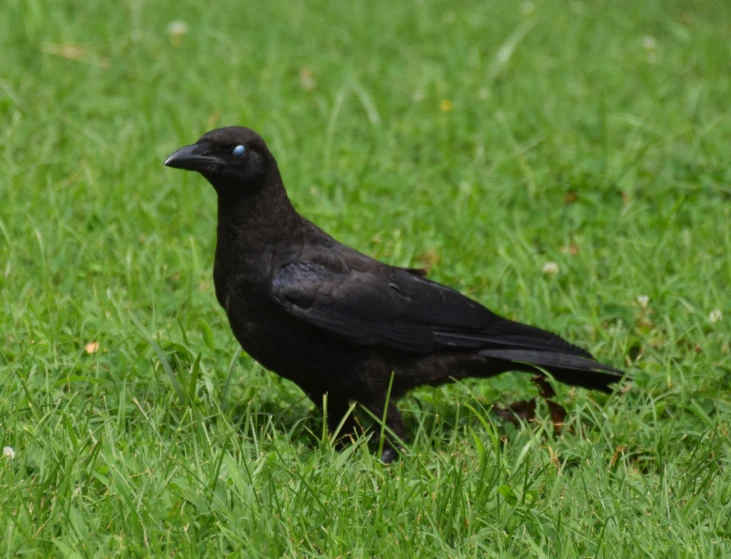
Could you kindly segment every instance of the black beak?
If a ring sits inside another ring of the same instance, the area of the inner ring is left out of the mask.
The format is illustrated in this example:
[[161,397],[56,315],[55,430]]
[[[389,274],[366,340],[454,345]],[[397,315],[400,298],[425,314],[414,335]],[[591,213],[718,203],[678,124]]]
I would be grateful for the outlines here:
[[203,150],[204,148],[196,143],[179,149],[173,153],[165,160],[164,165],[170,167],[187,170],[203,172],[215,172],[216,168],[222,163],[218,158],[208,155],[197,153],[198,150]]

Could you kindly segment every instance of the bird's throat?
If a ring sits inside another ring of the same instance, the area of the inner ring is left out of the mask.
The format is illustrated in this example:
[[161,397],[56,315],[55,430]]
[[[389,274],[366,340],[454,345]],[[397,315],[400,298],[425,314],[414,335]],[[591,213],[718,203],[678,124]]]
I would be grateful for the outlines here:
[[257,188],[235,188],[218,189],[218,223],[217,232],[219,249],[228,246],[241,248],[247,246],[263,246],[267,243],[274,244],[287,235],[290,229],[294,227],[299,217],[289,199],[280,180],[269,181]]

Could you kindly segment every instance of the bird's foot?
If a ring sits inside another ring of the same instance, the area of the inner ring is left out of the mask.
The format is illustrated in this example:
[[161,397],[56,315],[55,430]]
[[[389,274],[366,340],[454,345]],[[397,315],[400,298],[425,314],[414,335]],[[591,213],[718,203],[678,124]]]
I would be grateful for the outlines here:
[[384,465],[388,465],[395,461],[398,461],[401,455],[405,452],[404,448],[400,446],[396,447],[390,445],[386,445],[383,450],[381,456],[381,461]]

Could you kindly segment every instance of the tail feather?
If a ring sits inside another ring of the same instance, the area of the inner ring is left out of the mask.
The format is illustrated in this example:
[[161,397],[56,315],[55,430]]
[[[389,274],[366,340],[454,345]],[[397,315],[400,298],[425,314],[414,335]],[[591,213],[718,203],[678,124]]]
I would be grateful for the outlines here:
[[586,353],[589,357],[578,356],[566,353],[525,349],[486,349],[479,351],[479,355],[529,366],[527,371],[536,367],[542,368],[553,375],[556,379],[567,384],[608,392],[613,391],[608,385],[620,381],[624,374],[621,370],[592,360],[590,354]]
[[435,341],[445,347],[489,349],[487,348],[546,351],[557,352],[593,359],[590,353],[555,334],[539,328],[502,318],[493,323],[487,328],[473,331],[457,330],[450,330],[446,328],[435,329]]
[[442,327],[434,330],[435,340],[438,345],[448,350],[469,351],[481,356],[497,360],[490,368],[490,372],[497,370],[509,370],[534,371],[541,368],[553,375],[557,380],[569,384],[611,393],[610,384],[620,381],[624,373],[618,369],[597,362],[589,352],[567,341],[555,334],[542,329],[506,319],[500,318],[480,329],[465,329]]

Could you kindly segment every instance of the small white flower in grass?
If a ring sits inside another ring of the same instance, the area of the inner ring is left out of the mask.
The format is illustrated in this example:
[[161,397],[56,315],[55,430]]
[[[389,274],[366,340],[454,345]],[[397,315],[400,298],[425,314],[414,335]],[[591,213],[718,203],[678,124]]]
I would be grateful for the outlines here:
[[3,448],[3,456],[11,460],[15,458],[15,452],[13,448],[9,446]]
[[559,266],[557,262],[549,261],[544,264],[542,271],[544,275],[551,276],[557,274],[559,270]]
[[646,50],[651,51],[656,49],[657,45],[656,39],[652,36],[647,35],[642,37],[642,47]]
[[649,64],[654,64],[657,60],[656,47],[657,49],[657,43],[655,38],[651,36],[647,35],[642,38],[642,46],[646,52],[646,59]]
[[167,30],[171,40],[172,45],[176,47],[182,43],[182,39],[184,35],[188,33],[188,26],[186,22],[180,21],[173,21],[168,25]]
[[527,1],[523,1],[525,2],[521,2],[520,7],[521,11],[524,16],[528,16],[533,14],[535,10],[535,6],[534,6],[533,2]]
[[711,323],[717,323],[721,321],[723,317],[723,315],[721,311],[717,309],[710,312],[708,319]]
[[188,26],[186,22],[182,21],[173,21],[169,23],[167,29],[168,33],[172,36],[178,36],[185,35],[188,30]]
[[482,88],[478,90],[477,95],[478,100],[485,101],[489,99],[491,95],[490,90],[486,88]]
[[424,91],[421,89],[417,89],[412,92],[412,100],[415,102],[421,102],[424,98]]
[[649,296],[645,295],[640,295],[637,297],[637,301],[641,308],[646,308],[649,302]]

